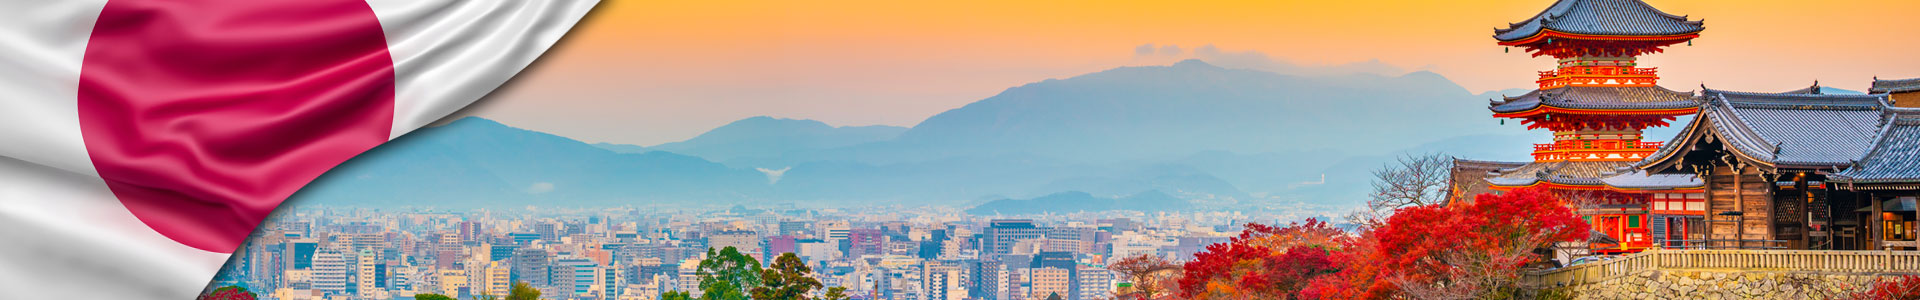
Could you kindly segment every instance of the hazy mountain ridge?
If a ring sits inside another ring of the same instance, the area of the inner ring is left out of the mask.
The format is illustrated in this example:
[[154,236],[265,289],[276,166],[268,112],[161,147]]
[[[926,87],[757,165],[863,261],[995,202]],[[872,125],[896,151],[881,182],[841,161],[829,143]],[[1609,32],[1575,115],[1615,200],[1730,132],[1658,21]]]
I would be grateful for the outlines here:
[[1307,77],[1219,67],[1191,60],[1168,66],[1125,67],[1063,79],[1051,79],[1010,88],[997,95],[934,116],[913,127],[834,127],[818,121],[756,117],[739,120],[686,141],[649,146],[586,143],[473,118],[418,131],[340,167],[297,197],[369,202],[383,195],[434,202],[479,198],[483,203],[690,204],[789,202],[811,205],[944,204],[974,202],[983,197],[1036,198],[1073,190],[1097,198],[1119,198],[1151,192],[1178,199],[1203,201],[1206,207],[1258,205],[1272,201],[1353,204],[1365,196],[1367,173],[1402,152],[1459,152],[1473,158],[1523,157],[1529,138],[1520,124],[1503,125],[1488,117],[1483,101],[1502,92],[1473,94],[1432,72],[1415,72],[1397,76],[1360,74]]
[[813,120],[776,118],[764,116],[758,116],[732,122],[685,141],[669,143],[647,147],[651,150],[665,151],[696,156],[719,162],[745,158],[771,158],[798,152],[837,148],[892,139],[908,129],[903,127],[877,125],[873,126],[849,126],[837,127]]
[[524,204],[570,205],[599,204],[625,200],[674,201],[693,199],[721,202],[736,202],[764,197],[767,188],[765,177],[756,171],[729,168],[700,158],[658,151],[635,154],[617,153],[578,141],[546,133],[514,128],[486,119],[468,117],[440,127],[423,128],[363,154],[329,172],[293,198],[297,201],[336,204],[370,204],[392,202],[453,205]]

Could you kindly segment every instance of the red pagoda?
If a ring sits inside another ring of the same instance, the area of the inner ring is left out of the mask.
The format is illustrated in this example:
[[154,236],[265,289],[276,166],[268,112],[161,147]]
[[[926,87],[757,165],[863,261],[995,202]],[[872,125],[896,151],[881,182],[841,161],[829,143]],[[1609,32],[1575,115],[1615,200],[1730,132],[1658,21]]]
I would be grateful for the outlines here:
[[1638,65],[1637,57],[1662,52],[1664,47],[1690,42],[1704,29],[1702,22],[1663,12],[1639,0],[1561,0],[1537,15],[1494,32],[1500,45],[1522,49],[1536,57],[1553,57],[1557,63],[1555,69],[1538,72],[1538,90],[1490,102],[1495,117],[1516,119],[1530,128],[1553,131],[1553,143],[1533,145],[1533,161],[1517,167],[1498,167],[1485,181],[1492,190],[1508,190],[1526,187],[1545,187],[1570,200],[1598,233],[1592,244],[1594,252],[1632,252],[1652,246],[1655,239],[1647,223],[1652,201],[1697,198],[1700,186],[1672,186],[1676,180],[1639,180],[1663,184],[1651,186],[1635,186],[1635,178],[1662,175],[1631,174],[1633,165],[1658,151],[1662,143],[1642,141],[1642,131],[1648,127],[1667,126],[1679,116],[1694,114],[1700,105],[1692,92],[1673,91],[1657,85],[1657,69]]

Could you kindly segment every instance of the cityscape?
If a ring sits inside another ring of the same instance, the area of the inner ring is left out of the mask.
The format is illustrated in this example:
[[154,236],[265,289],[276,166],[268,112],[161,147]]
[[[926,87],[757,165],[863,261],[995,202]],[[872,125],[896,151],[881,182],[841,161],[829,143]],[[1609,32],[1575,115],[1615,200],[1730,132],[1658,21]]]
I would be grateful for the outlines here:
[[1114,299],[1114,291],[1130,284],[1105,266],[1118,258],[1145,255],[1173,259],[1192,256],[1211,244],[1227,242],[1249,220],[1272,222],[1284,216],[1227,212],[1147,213],[1125,211],[1008,217],[969,215],[956,209],[928,207],[874,213],[866,210],[796,208],[790,206],[754,208],[742,206],[707,211],[662,211],[643,209],[481,209],[465,211],[386,211],[366,208],[302,207],[277,213],[232,258],[212,286],[241,286],[258,293],[259,299],[408,299],[417,294],[437,294],[463,299],[506,295],[515,281],[540,290],[543,299],[659,299],[664,292],[688,292],[699,298],[697,266],[710,249],[734,248],[764,265],[780,254],[793,253],[815,270],[813,276],[828,287],[845,287],[848,299]]

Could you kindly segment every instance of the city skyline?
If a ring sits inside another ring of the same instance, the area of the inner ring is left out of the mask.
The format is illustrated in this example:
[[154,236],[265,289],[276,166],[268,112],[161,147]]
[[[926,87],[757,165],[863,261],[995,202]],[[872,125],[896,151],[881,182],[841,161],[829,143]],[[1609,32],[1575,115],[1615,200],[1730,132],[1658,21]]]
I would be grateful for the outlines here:
[[751,208],[743,206],[717,210],[565,209],[508,209],[436,210],[295,207],[275,215],[245,244],[208,288],[238,285],[265,299],[385,299],[431,293],[461,298],[505,294],[511,283],[524,282],[541,291],[542,299],[654,299],[669,291],[700,293],[695,265],[713,249],[735,249],[769,268],[775,256],[793,252],[828,287],[844,287],[856,299],[1043,299],[1052,294],[1075,300],[1108,299],[1124,280],[1105,267],[1115,259],[1146,255],[1177,261],[1229,238],[1249,219],[1278,224],[1284,216],[1230,212],[1153,213],[1110,212],[1017,216],[975,216],[944,208],[906,209],[886,214],[869,214],[857,210],[803,209],[777,205]]

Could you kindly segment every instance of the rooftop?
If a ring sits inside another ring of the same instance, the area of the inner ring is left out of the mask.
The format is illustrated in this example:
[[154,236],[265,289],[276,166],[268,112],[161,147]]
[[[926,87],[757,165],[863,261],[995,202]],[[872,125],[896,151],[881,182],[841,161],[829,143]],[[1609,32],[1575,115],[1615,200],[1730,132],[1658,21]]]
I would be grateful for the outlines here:
[[1920,91],[1920,78],[1882,80],[1875,77],[1869,90],[1870,93],[1880,94],[1881,93],[1900,93]]
[[1495,39],[1505,42],[1524,40],[1548,31],[1586,35],[1625,36],[1666,36],[1696,33],[1704,29],[1703,22],[1663,12],[1639,0],[1560,0],[1542,12],[1524,21],[1512,23],[1505,29],[1496,29]]
[[1845,171],[1832,175],[1833,181],[1855,183],[1913,183],[1920,182],[1920,110],[1892,108],[1889,115],[1890,124],[1876,140],[1871,150],[1853,166]]
[[1707,89],[1702,92],[1700,116],[1671,141],[1640,164],[1644,166],[1670,161],[1710,135],[1734,150],[1741,158],[1775,167],[1818,168],[1822,169],[1846,166],[1866,153],[1872,146],[1882,127],[1882,114],[1885,104],[1881,96],[1821,94],[1799,90],[1783,93],[1763,93],[1728,91]]
[[1517,96],[1506,97],[1502,100],[1491,101],[1489,109],[1496,113],[1506,113],[1521,112],[1543,107],[1550,107],[1570,109],[1684,109],[1699,106],[1692,92],[1680,92],[1657,86],[1639,87],[1590,87],[1572,86],[1542,90],[1536,90]]
[[1564,185],[1586,185],[1591,186],[1604,184],[1602,179],[1623,168],[1630,167],[1633,162],[1605,161],[1560,161],[1556,162],[1535,162],[1520,167],[1498,171],[1498,175],[1487,179],[1490,184],[1498,186],[1509,187],[1527,186],[1542,182]]

